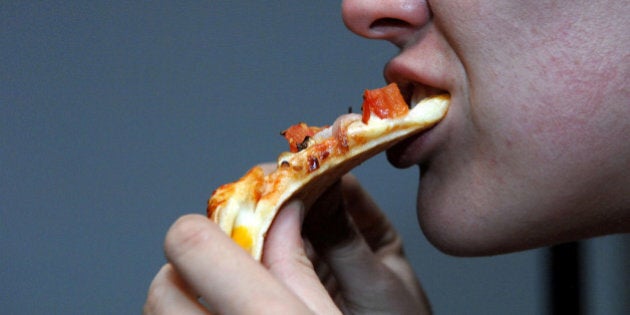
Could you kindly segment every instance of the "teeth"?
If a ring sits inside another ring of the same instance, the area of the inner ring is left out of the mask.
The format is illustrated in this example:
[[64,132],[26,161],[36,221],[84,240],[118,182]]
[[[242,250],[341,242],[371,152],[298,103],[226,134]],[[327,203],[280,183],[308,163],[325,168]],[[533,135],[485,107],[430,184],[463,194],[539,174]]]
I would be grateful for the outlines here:
[[425,89],[424,88],[416,87],[413,92],[410,102],[410,107],[413,108],[422,100],[427,97],[427,94]]
[[441,94],[445,94],[447,92],[439,90],[424,86],[417,86],[413,89],[413,93],[410,100],[410,108],[414,108],[416,106],[423,100],[429,97]]

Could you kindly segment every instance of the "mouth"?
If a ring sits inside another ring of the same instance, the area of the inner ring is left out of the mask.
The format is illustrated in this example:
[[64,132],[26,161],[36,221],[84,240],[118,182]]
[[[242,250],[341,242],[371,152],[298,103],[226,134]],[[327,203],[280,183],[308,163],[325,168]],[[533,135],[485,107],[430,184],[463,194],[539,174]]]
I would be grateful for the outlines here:
[[410,109],[415,107],[425,98],[437,95],[444,94],[449,94],[446,91],[422,85],[412,84],[399,84],[399,88],[403,97],[410,108]]
[[[394,167],[401,168],[406,168],[424,163],[428,158],[430,152],[435,145],[433,139],[438,137],[431,136],[435,128],[442,123],[438,123],[437,125],[419,134],[406,139],[389,149],[386,153],[388,160]],[[447,91],[416,84],[399,84],[401,92],[410,109],[414,108],[423,100],[428,97],[449,93]]]

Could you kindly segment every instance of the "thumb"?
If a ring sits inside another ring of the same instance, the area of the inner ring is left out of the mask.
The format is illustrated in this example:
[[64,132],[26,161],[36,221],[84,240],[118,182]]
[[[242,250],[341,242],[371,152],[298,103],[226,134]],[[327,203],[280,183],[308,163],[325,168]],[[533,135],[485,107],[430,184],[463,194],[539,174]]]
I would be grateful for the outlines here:
[[321,283],[313,268],[311,261],[307,257],[300,231],[305,211],[303,203],[296,201],[292,201],[283,208],[275,219],[267,235],[263,252],[262,262],[272,274],[295,294],[316,314],[334,314],[340,312]]

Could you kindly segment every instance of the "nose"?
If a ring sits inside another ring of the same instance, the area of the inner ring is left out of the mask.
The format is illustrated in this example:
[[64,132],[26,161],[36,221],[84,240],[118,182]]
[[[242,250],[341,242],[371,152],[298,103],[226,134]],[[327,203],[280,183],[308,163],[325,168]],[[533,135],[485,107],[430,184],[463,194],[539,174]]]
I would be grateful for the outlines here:
[[425,0],[344,0],[342,3],[342,11],[343,21],[350,30],[361,36],[372,39],[382,39],[387,40],[400,47],[402,47],[414,38],[414,36],[430,18],[430,11]]

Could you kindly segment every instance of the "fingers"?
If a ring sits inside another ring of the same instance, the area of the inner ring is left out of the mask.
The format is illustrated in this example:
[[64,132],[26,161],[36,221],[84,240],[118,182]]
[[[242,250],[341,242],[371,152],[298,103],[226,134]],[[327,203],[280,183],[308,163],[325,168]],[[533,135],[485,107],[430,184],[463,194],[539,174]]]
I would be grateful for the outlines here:
[[346,209],[351,216],[362,236],[366,241],[374,253],[381,258],[381,262],[400,278],[410,291],[420,292],[422,299],[428,302],[413,270],[406,259],[403,250],[402,240],[391,223],[368,193],[362,187],[358,181],[354,176],[346,176],[342,186]]
[[210,314],[198,301],[195,294],[194,295],[174,270],[170,264],[165,264],[155,277],[150,286],[146,303],[143,310],[143,314],[147,315],[168,314],[180,314],[184,315],[203,314]]
[[189,286],[191,290],[198,293],[219,314],[279,314],[283,313],[300,314],[310,313],[308,309],[289,291],[281,284],[261,265],[254,260],[219,229],[220,228],[202,215],[187,215],[175,222],[167,234],[165,245],[165,252],[174,269]]
[[325,289],[320,282],[306,253],[300,231],[304,214],[304,205],[300,202],[295,201],[290,203],[282,209],[276,218],[267,235],[262,262],[270,272],[302,300],[315,314],[333,314],[339,311]]
[[400,238],[386,216],[372,198],[362,187],[356,178],[352,175],[343,177],[342,191],[343,197],[346,201],[344,205],[346,210],[350,215],[358,230],[372,250],[377,253],[387,252],[388,253],[402,250],[402,244]]
[[422,295],[422,291],[411,268],[403,256],[400,238],[373,201],[353,177],[346,177],[340,184],[328,191],[311,209],[304,225],[304,232],[318,254],[326,263],[333,273],[343,299],[345,310],[350,312],[367,311],[389,311],[397,314],[416,313],[428,310]]
[[337,279],[338,283],[343,284],[345,290],[351,291],[371,286],[375,275],[381,274],[386,271],[375,256],[344,209],[342,199],[341,185],[337,184],[330,189],[313,207],[306,220],[304,228],[304,233],[308,238],[318,255],[325,260]]

